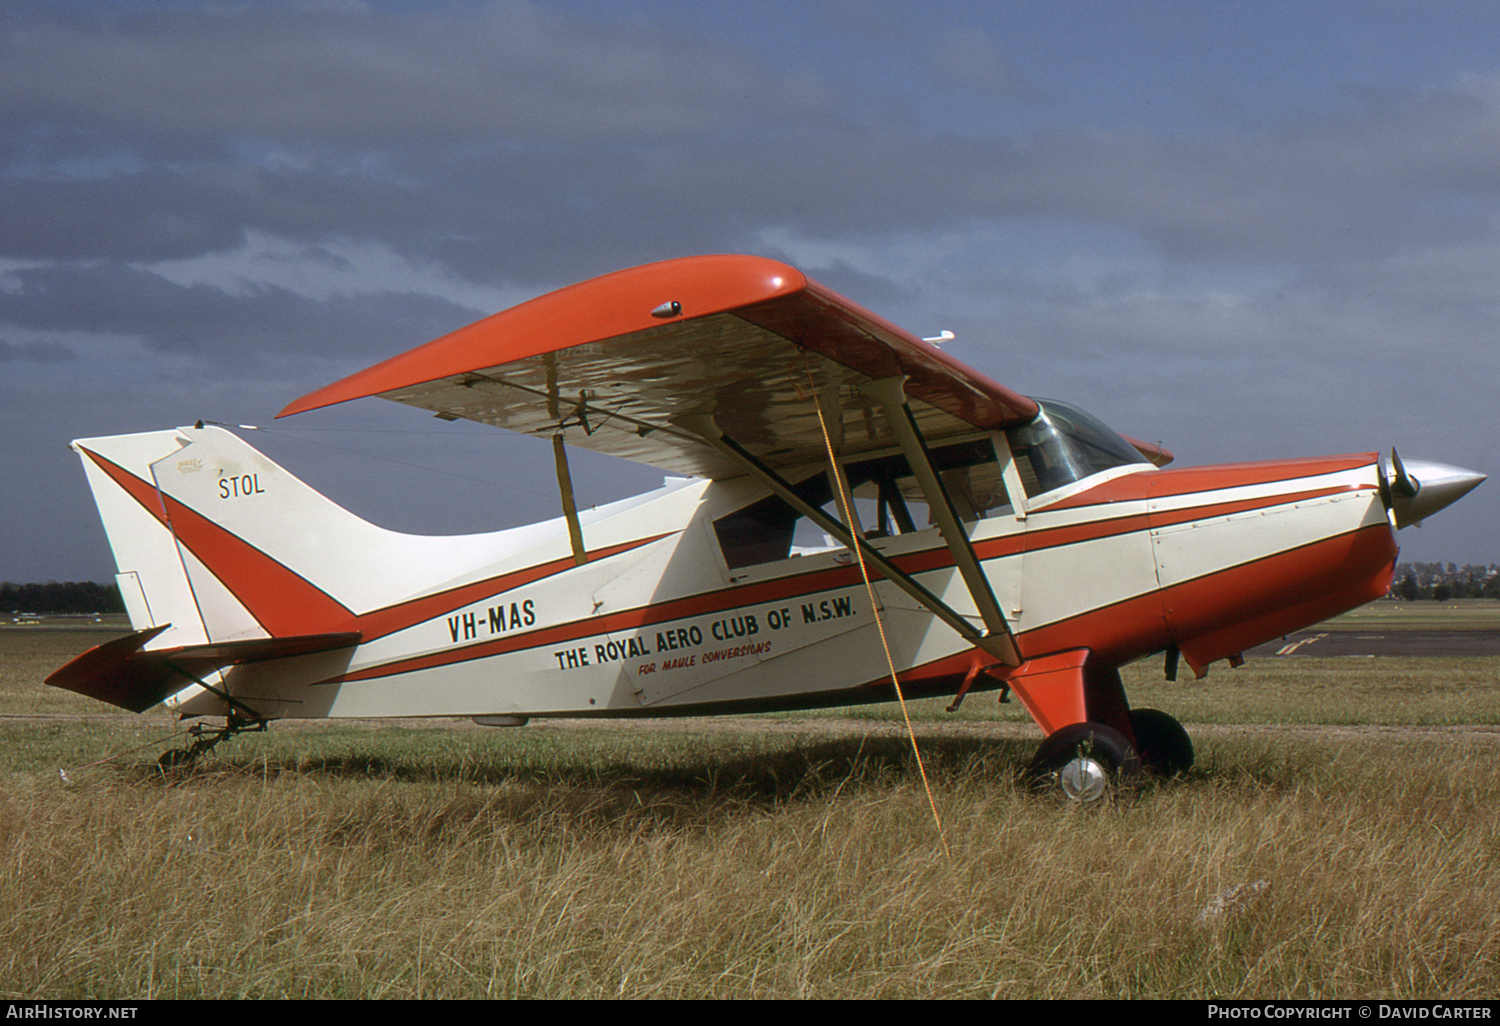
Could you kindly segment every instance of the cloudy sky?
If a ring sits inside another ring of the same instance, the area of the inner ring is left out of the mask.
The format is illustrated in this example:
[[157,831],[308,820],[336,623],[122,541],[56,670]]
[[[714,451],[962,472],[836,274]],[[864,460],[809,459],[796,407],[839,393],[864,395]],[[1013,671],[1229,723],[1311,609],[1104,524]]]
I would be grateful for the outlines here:
[[[949,351],[1011,387],[1084,405],[1123,432],[1166,444],[1186,464],[1386,449],[1493,473],[1500,416],[1500,6],[1442,2],[1109,2],[558,0],[147,2],[4,0],[0,27],[0,580],[111,579],[114,568],[69,439],[163,428],[205,419],[267,428],[249,438],[310,483],[382,526],[427,533],[492,529],[557,514],[547,445],[372,399],[273,423],[284,403],[334,379],[538,293],[629,265],[702,252],[748,252],[780,258],[918,333],[957,332]],[[1403,559],[1500,562],[1500,483],[1492,482],[1420,530],[1402,531]],[[654,486],[660,475],[581,452],[573,466],[583,502],[605,501]]]

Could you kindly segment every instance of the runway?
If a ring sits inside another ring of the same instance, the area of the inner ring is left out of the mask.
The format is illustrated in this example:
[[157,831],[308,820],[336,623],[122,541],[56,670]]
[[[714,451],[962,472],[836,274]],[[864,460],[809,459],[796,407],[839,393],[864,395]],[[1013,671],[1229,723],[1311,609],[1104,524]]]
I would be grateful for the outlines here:
[[1260,657],[1410,656],[1500,656],[1500,630],[1322,630],[1314,629],[1296,632],[1283,638],[1247,651],[1246,655]]

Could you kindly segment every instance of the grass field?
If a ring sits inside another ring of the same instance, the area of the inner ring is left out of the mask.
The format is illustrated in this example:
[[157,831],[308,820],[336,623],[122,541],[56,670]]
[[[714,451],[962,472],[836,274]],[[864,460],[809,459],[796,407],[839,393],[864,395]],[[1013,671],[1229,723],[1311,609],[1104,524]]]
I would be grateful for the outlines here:
[[1382,630],[1500,630],[1500,600],[1486,599],[1456,599],[1441,603],[1433,601],[1408,602],[1385,598],[1324,622],[1316,630],[1364,630],[1374,628]]
[[169,717],[99,716],[99,705],[39,685],[54,666],[108,635],[26,628],[0,631],[0,845],[1,991],[8,997],[1494,997],[1500,982],[1500,659],[1262,659],[1198,682],[1161,682],[1159,663],[1128,668],[1132,700],[1179,714],[1194,734],[1200,761],[1188,781],[1149,785],[1096,810],[1059,809],[1017,785],[1038,735],[1016,708],[974,695],[957,718],[921,703],[918,731],[944,823],[945,854],[892,711],[589,725],[544,722],[508,732],[453,725],[280,725],[222,746],[197,772],[164,778],[153,767],[159,744],[88,769],[82,765],[173,732]]

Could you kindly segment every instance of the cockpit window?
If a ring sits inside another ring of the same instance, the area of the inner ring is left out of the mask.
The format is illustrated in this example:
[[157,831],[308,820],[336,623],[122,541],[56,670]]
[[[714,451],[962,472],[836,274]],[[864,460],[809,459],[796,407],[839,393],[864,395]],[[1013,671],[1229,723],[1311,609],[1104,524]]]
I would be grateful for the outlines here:
[[1107,426],[1076,407],[1055,400],[1038,400],[1040,412],[1031,423],[1006,430],[1007,437],[1027,495],[1035,496],[1111,468],[1148,462],[1142,454]]

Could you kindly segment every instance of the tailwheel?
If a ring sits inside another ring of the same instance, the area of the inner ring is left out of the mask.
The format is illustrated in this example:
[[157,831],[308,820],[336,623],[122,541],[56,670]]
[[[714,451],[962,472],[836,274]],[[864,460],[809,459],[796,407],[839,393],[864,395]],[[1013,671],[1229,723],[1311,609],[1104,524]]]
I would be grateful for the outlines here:
[[1116,730],[1099,723],[1079,722],[1060,728],[1042,742],[1031,764],[1029,775],[1038,790],[1055,794],[1071,802],[1089,804],[1104,798],[1114,785],[1131,782],[1141,774],[1141,760],[1128,740]]
[[1130,720],[1142,761],[1153,772],[1165,777],[1172,777],[1188,771],[1194,763],[1194,750],[1191,739],[1180,723],[1168,714],[1153,708],[1131,709]]

